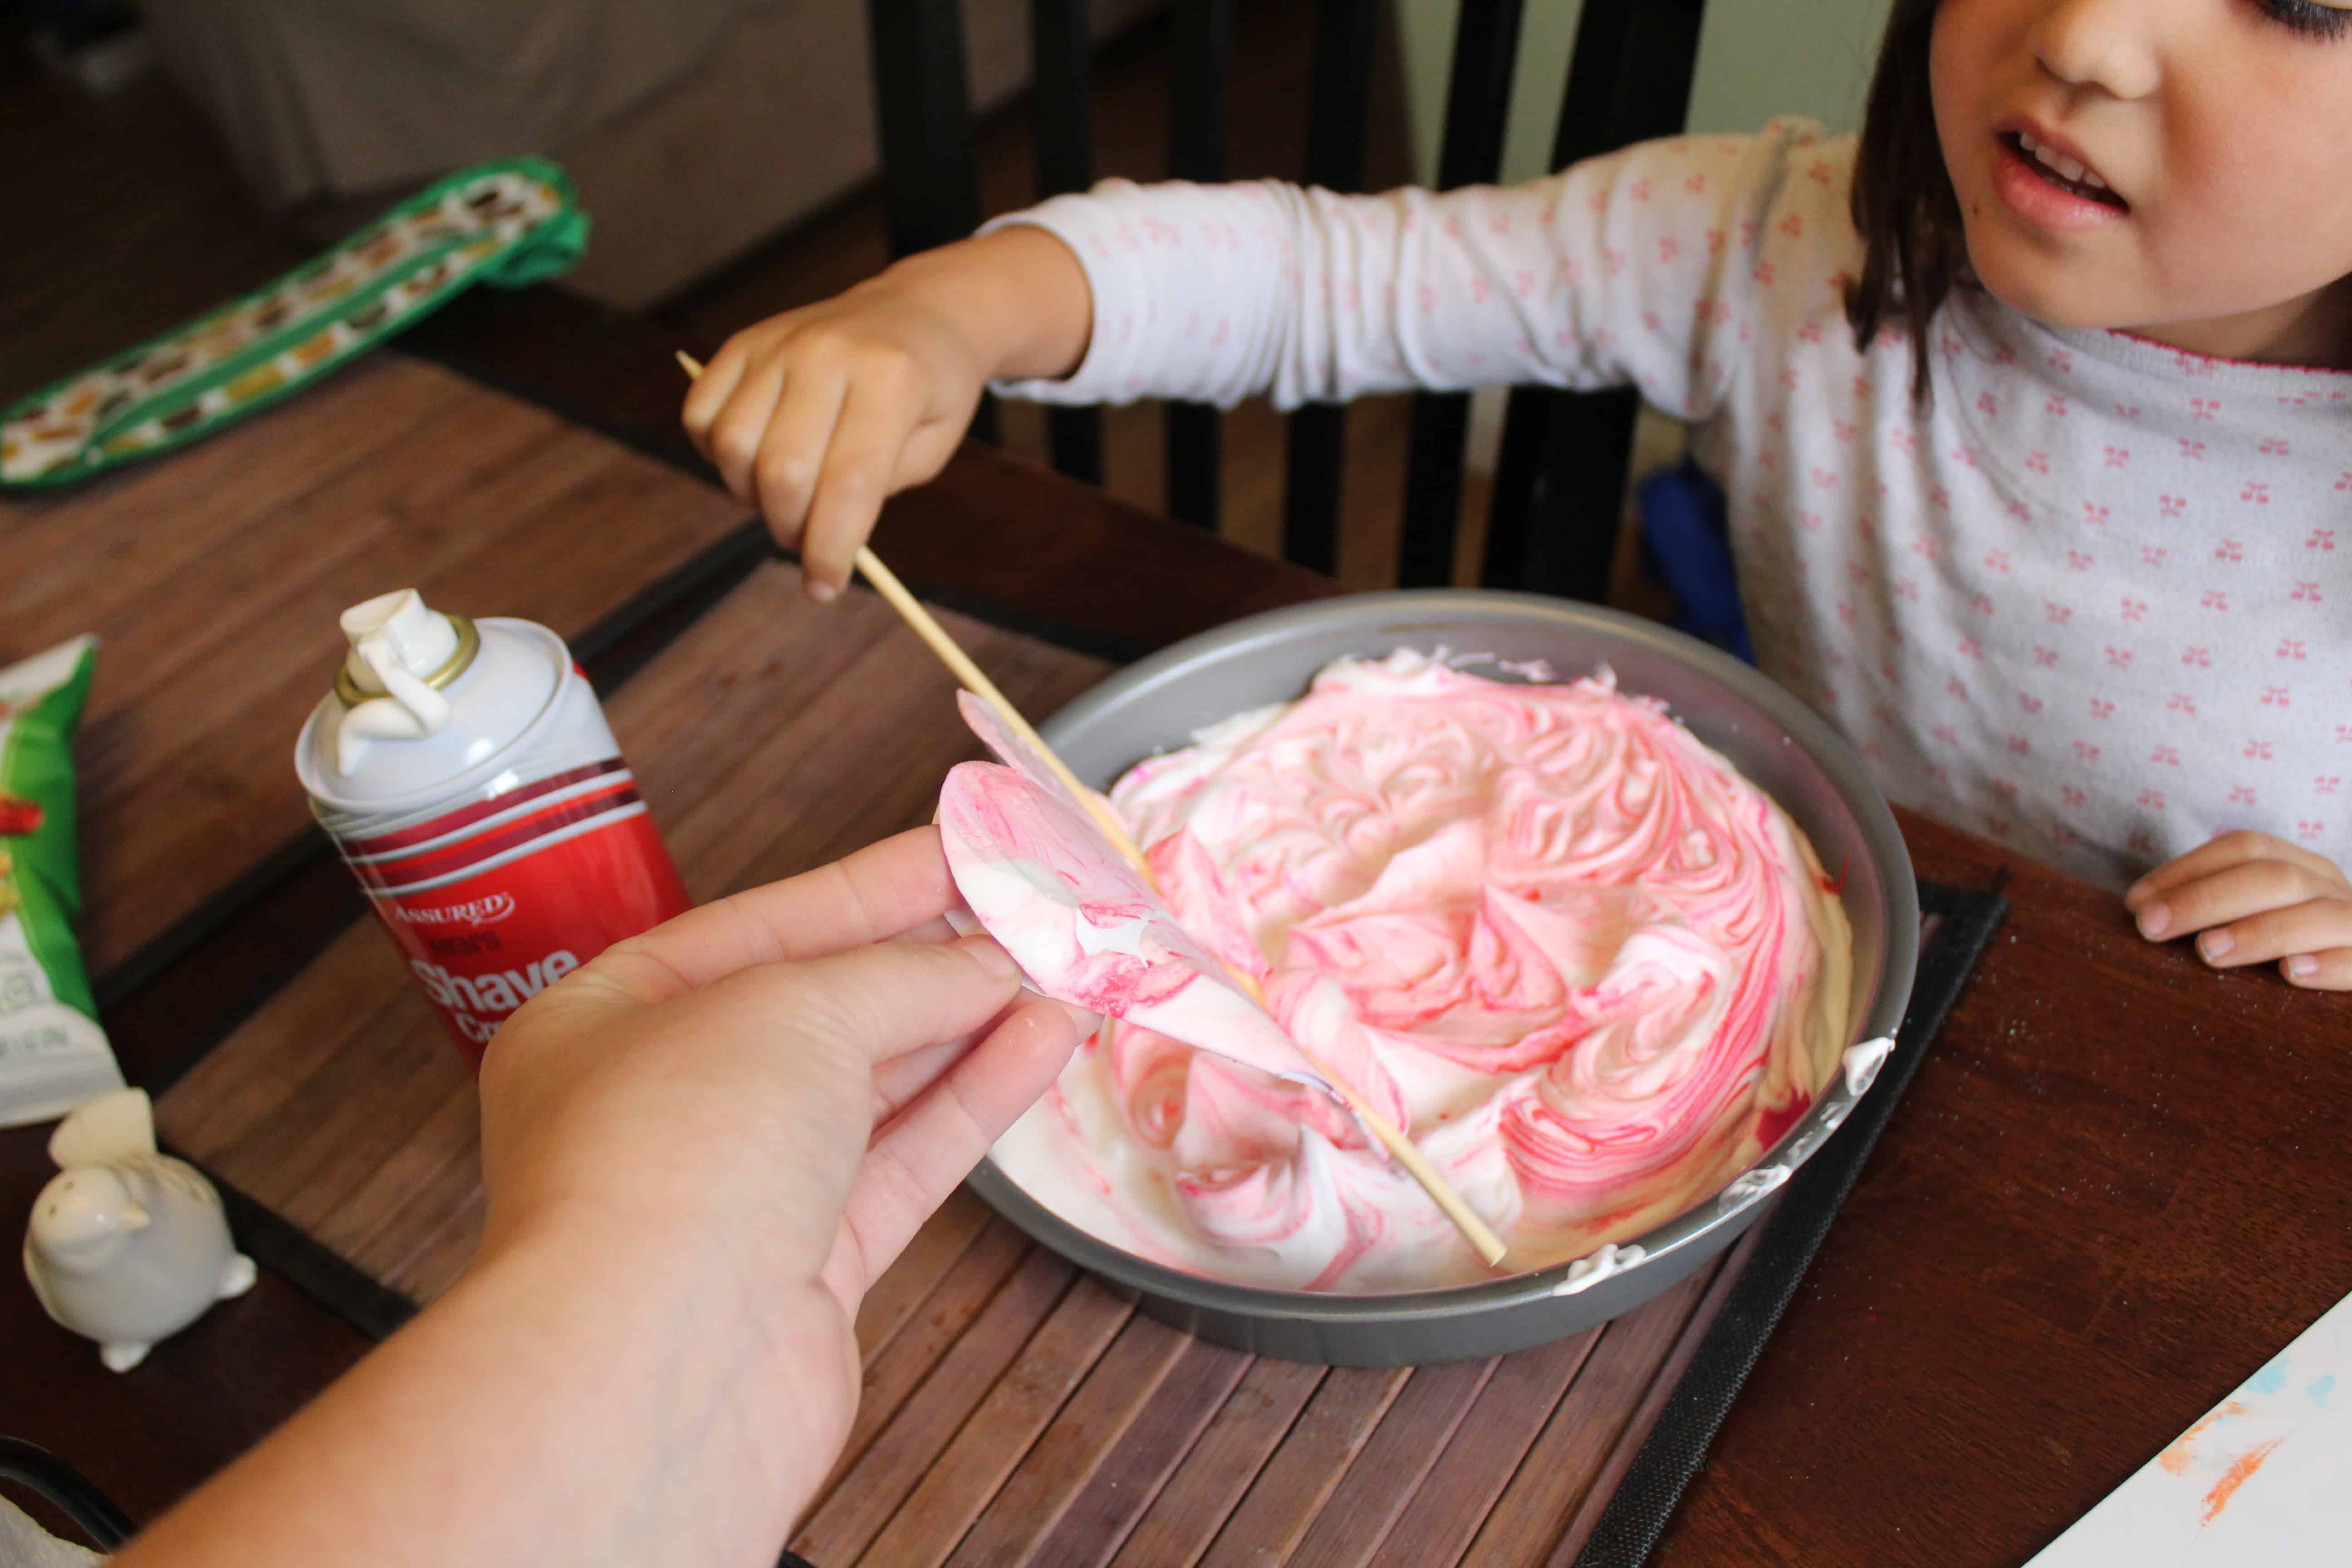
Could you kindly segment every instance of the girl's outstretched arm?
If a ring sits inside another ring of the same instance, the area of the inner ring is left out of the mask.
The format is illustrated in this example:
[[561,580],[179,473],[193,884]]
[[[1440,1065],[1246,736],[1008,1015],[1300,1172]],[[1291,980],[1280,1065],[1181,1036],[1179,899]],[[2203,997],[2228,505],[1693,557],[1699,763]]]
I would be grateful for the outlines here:
[[992,378],[1062,376],[1078,363],[1089,339],[1091,307],[1085,273],[1065,246],[1042,229],[1017,227],[911,257],[839,297],[762,321],[729,339],[686,395],[682,423],[738,499],[761,509],[780,542],[801,549],[808,591],[822,600],[837,594],[887,496],[935,477],[961,441],[985,384]]
[[2200,956],[2219,969],[2277,962],[2289,983],[2309,989],[2352,991],[2352,883],[2334,862],[2265,834],[2241,831],[2225,834],[2154,870],[2126,891],[2126,904],[2147,939],[2158,942],[2195,934]]
[[[1748,360],[1759,292],[1774,277],[1827,279],[1857,253],[1839,180],[1814,180],[1813,127],[1790,121],[1754,136],[1672,139],[1643,144],[1521,185],[1345,196],[1275,182],[1142,186],[1114,179],[998,222],[1051,228],[1086,267],[1096,321],[1085,360],[1066,380],[1000,388],[1049,402],[1099,402],[1158,395],[1226,405],[1265,393],[1280,406],[1397,390],[1530,383],[1584,388],[1633,384],[1665,411],[1704,419]],[[1843,302],[1825,288],[1819,302],[1833,316]]]
[[1860,261],[1835,167],[1812,150],[1812,127],[1790,121],[1756,136],[1653,142],[1521,186],[1345,197],[1275,182],[1139,186],[1119,179],[994,222],[978,239],[912,258],[837,299],[757,324],[730,340],[685,401],[684,425],[740,498],[759,505],[782,542],[800,544],[813,594],[836,592],[887,494],[934,476],[961,438],[983,384],[1041,402],[1106,403],[1153,396],[1228,405],[1262,394],[1284,406],[1385,391],[1530,383],[1580,388],[1634,384],[1659,408],[1694,421],[1717,413],[1754,357],[1763,290],[1796,291],[1824,330],[1844,331],[1836,276]]

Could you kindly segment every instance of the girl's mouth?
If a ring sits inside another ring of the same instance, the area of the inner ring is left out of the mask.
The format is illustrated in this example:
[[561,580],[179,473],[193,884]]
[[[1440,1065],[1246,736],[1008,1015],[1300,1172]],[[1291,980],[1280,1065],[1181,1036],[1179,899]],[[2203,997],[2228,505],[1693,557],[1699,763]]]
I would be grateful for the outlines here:
[[2127,213],[2130,205],[2108,186],[2101,174],[2066,153],[2042,143],[2027,131],[2011,131],[2001,133],[1999,140],[2032,174],[2066,195]]
[[2131,205],[2109,186],[2103,176],[2061,147],[2054,146],[2031,130],[2016,127],[1997,132],[1993,186],[2000,201],[2016,219],[2046,236],[2087,235],[2124,222],[2131,215]]

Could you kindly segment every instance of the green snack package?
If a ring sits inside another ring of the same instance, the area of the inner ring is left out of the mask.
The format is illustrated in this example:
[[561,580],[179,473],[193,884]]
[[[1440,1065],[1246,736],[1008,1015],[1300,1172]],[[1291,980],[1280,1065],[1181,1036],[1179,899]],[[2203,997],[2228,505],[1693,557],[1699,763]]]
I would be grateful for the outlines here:
[[120,1070],[100,1024],[74,927],[80,910],[72,736],[86,699],[94,664],[95,638],[85,635],[0,671],[0,1127],[57,1117],[93,1095],[123,1086]]
[[543,159],[520,158],[483,164],[446,178],[393,208],[324,255],[251,295],[20,400],[0,413],[0,490],[66,484],[192,442],[319,379],[416,321],[477,281],[516,289],[552,277],[574,262],[585,247],[588,222],[562,168]]

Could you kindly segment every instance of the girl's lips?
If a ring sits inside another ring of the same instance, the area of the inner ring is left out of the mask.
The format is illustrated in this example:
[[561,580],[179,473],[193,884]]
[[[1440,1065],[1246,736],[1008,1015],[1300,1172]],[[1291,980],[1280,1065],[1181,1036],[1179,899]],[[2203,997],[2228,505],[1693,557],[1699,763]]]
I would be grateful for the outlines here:
[[2034,162],[2024,155],[2009,135],[1995,138],[1996,155],[1993,181],[1997,194],[2012,213],[2033,226],[2056,233],[2079,233],[2095,230],[2123,221],[2130,215],[2126,207],[2078,195],[2046,179]]

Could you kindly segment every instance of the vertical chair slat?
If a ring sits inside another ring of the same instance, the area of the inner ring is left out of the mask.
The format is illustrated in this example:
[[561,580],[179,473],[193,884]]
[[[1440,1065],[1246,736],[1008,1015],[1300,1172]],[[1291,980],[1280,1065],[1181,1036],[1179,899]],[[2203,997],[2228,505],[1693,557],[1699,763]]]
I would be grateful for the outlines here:
[[[1438,182],[1440,190],[1494,180],[1498,174],[1522,14],[1520,0],[1496,0],[1482,5],[1465,0],[1457,21]],[[1398,583],[1404,587],[1443,585],[1451,581],[1470,400],[1465,394],[1423,394],[1414,400]]]
[[[1533,589],[1596,601],[1606,597],[1612,575],[1639,395],[1629,390],[1585,394],[1524,387],[1513,394],[1496,478],[1482,580],[1489,584]],[[1639,141],[1676,133],[1685,121],[1706,0],[1585,0],[1553,153],[1555,169]]]
[[866,10],[872,53],[890,247],[894,256],[903,256],[964,237],[977,226],[979,216],[972,121],[966,78],[961,23],[957,0],[868,0]]
[[[1337,191],[1356,192],[1363,184],[1373,57],[1382,9],[1381,0],[1318,0],[1310,102],[1307,183]],[[1336,572],[1345,452],[1344,408],[1338,405],[1315,405],[1297,410],[1289,421],[1286,441],[1285,553],[1290,560],[1328,574]]]
[[[1171,178],[1206,183],[1224,178],[1229,124],[1228,107],[1233,34],[1232,0],[1178,0],[1173,16],[1175,56],[1171,81],[1168,173]],[[1167,506],[1171,515],[1213,530],[1219,519],[1220,413],[1211,405],[1171,403],[1167,411]]]
[[[886,214],[891,252],[900,257],[966,237],[979,224],[979,205],[972,117],[966,78],[961,23],[957,0],[867,0],[866,10],[883,169]],[[972,421],[971,436],[992,444],[998,437],[994,399],[983,397]]]
[[[1032,0],[1031,12],[1034,69],[1032,100],[1038,196],[1043,197],[1086,189],[1093,183],[1090,68],[1091,46],[1087,0]],[[1055,406],[1048,412],[1050,458],[1057,470],[1084,482],[1100,485],[1104,476],[1099,413],[1093,408]]]

